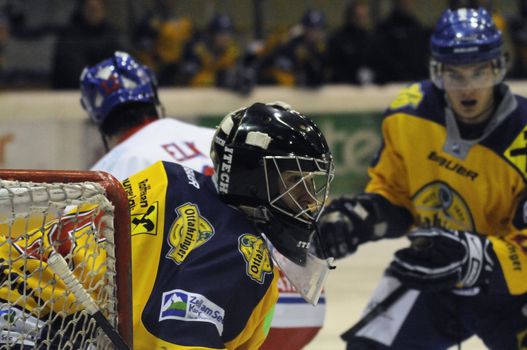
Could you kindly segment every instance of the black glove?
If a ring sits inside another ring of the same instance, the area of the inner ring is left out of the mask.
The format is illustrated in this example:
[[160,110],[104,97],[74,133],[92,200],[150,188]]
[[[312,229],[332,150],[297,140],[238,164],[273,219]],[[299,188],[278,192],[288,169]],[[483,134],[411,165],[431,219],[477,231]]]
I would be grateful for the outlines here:
[[372,240],[376,219],[373,214],[373,202],[370,197],[364,195],[351,198],[342,197],[331,202],[322,215],[318,222],[321,242],[318,242],[317,253],[319,256],[323,256],[324,250],[330,256],[337,258],[341,258],[356,251],[359,244]]
[[470,287],[483,285],[493,268],[493,258],[492,243],[483,236],[473,233],[458,231],[452,231],[436,228],[418,229],[408,235],[413,244],[409,247],[398,250],[387,271],[391,275],[397,278],[408,287],[423,290],[443,290],[458,287]]

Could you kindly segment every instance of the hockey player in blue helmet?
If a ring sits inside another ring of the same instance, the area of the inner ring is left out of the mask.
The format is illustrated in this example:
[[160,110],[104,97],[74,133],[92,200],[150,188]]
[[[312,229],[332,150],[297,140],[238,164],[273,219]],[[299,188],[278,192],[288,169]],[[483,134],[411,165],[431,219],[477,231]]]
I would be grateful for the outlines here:
[[161,105],[157,93],[157,83],[152,71],[148,67],[137,62],[133,57],[126,53],[117,51],[113,56],[92,67],[86,67],[83,71],[80,78],[81,98],[81,105],[87,112],[90,118],[98,127],[102,134],[107,149],[107,137],[112,135],[119,129],[126,128],[129,121],[135,123],[134,118],[113,118],[112,113],[118,114],[117,107],[134,104],[135,109],[146,109],[141,121],[159,118]]
[[412,244],[396,252],[369,304],[376,305],[397,289],[405,292],[380,314],[343,335],[349,349],[445,350],[475,335],[490,349],[525,349],[527,345],[527,217],[524,212],[527,207],[527,152],[525,146],[527,127],[527,99],[512,93],[503,81],[506,71],[502,36],[486,9],[462,9],[444,11],[431,37],[430,79],[412,84],[405,88],[386,110],[382,126],[383,143],[369,169],[370,179],[363,192],[353,197],[343,197],[332,201],[320,219],[319,228],[329,254],[338,258],[354,253],[363,243],[407,235]]
[[211,175],[213,170],[209,154],[210,145],[214,133],[213,129],[201,127],[172,118],[163,118],[165,113],[158,97],[156,78],[151,70],[127,53],[117,51],[112,56],[93,66],[85,68],[80,77],[81,104],[100,131],[107,153],[92,166],[91,170],[101,170],[109,172],[117,178],[121,180],[159,160],[175,162],[185,165],[204,174]]
[[467,123],[472,124],[487,121],[492,113],[496,104],[494,87],[501,83],[505,75],[506,69],[505,57],[502,48],[503,42],[502,35],[493,22],[489,14],[481,7],[479,10],[461,9],[454,11],[446,11],[441,18],[431,38],[431,56],[430,69],[432,82],[440,89],[444,90],[448,101],[452,106],[458,120]]

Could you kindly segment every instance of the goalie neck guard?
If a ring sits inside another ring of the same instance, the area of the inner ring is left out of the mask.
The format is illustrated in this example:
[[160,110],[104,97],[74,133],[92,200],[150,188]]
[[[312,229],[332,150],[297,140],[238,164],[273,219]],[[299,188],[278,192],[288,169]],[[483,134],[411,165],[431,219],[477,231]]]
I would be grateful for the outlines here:
[[297,264],[302,265],[306,263],[307,252],[314,230],[314,226],[320,215],[329,193],[329,184],[333,176],[333,160],[326,141],[320,130],[311,120],[282,103],[256,103],[249,107],[237,110],[227,115],[222,121],[214,137],[211,150],[211,155],[215,168],[214,180],[216,184],[220,199],[229,204],[238,207],[248,214],[257,227],[262,230],[278,251]]

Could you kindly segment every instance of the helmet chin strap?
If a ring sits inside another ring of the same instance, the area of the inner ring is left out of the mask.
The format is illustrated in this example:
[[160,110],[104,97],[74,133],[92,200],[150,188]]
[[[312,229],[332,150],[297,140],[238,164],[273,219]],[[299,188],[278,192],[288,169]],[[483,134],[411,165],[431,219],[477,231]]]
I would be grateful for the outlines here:
[[270,217],[268,209],[264,207],[253,207],[241,205],[237,207],[242,211],[248,216],[251,221],[260,222],[266,222],[270,220]]

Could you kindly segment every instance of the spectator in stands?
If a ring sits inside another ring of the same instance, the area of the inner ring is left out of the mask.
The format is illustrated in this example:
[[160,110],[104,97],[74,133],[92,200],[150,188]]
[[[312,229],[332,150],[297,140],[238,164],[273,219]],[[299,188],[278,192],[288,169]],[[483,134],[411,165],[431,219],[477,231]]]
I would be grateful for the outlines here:
[[153,9],[149,10],[137,26],[133,29],[132,38],[133,49],[137,58],[152,69],[158,78],[160,86],[172,86],[179,83],[178,75],[183,55],[183,49],[192,37],[193,29],[193,25],[191,19],[185,16],[179,17],[175,15],[174,6],[175,2],[170,0],[156,0]]
[[509,76],[512,79],[527,79],[527,26],[525,25],[520,28],[514,28],[513,37],[514,51],[515,51]]
[[10,34],[9,21],[6,15],[2,12],[0,12],[0,86],[2,86],[6,83],[7,79],[6,64],[7,60],[6,59],[5,49],[10,38]]
[[240,56],[240,50],[238,45],[234,39],[234,26],[231,16],[224,14],[216,14],[210,21],[205,31],[196,33],[189,44],[185,48],[181,72],[184,84],[192,86],[214,86],[224,88],[233,88],[236,83],[236,75],[237,63]]
[[372,40],[372,44],[368,52],[368,61],[371,65],[374,72],[374,82],[381,84],[392,82],[410,81],[424,79],[428,76],[428,61],[427,57],[428,47],[428,41],[430,30],[424,27],[415,16],[413,9],[415,8],[413,0],[392,0],[392,8],[387,18],[380,22],[375,30]]
[[262,65],[260,77],[260,82],[264,84],[276,84],[290,86],[317,87],[328,81],[329,72],[328,67],[327,45],[326,38],[326,21],[325,14],[320,10],[309,9],[304,14],[300,22],[300,26],[293,27],[290,38],[286,43],[277,47],[276,50],[267,57]]
[[56,89],[67,89],[78,88],[79,82],[78,78],[83,68],[88,65],[92,65],[113,54],[114,51],[122,47],[118,31],[107,21],[106,4],[106,0],[78,0],[76,9],[71,18],[69,25],[62,30],[57,38],[52,69],[52,87]]
[[332,72],[330,80],[334,83],[363,84],[371,82],[372,78],[371,70],[368,66],[365,53],[368,46],[371,40],[371,33],[372,27],[369,2],[365,0],[350,0],[347,5],[344,14],[344,25],[333,33],[328,42],[329,58]]
[[509,77],[513,79],[527,79],[527,2],[520,0],[517,1],[518,7],[517,15],[516,15],[509,19],[508,26],[512,43],[512,63],[509,74]]
[[487,11],[491,12],[492,10],[492,1],[490,0],[450,0],[449,3],[449,8],[453,9],[466,8],[471,8],[476,9],[480,7],[484,7]]

